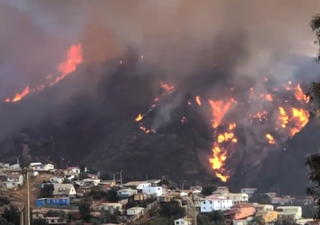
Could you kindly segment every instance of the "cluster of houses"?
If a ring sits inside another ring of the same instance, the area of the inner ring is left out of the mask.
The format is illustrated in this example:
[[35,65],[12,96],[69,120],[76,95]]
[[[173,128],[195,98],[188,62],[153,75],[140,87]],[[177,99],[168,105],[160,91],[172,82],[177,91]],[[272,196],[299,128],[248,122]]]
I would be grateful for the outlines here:
[[[191,204],[184,203],[191,200],[190,193],[192,196],[193,205],[198,213],[207,213],[217,210],[223,211],[227,223],[232,221],[234,225],[243,225],[247,224],[256,216],[262,217],[266,223],[272,223],[276,221],[288,218],[293,220],[297,223],[305,224],[306,219],[302,220],[302,207],[289,205],[299,200],[304,205],[314,204],[313,199],[306,197],[299,199],[288,196],[279,197],[276,193],[265,193],[270,199],[271,204],[267,204],[249,203],[249,198],[258,190],[255,188],[244,188],[238,193],[231,193],[227,187],[217,187],[217,190],[208,196],[201,195],[202,186],[192,186],[187,190],[175,189],[177,190],[169,190],[165,185],[161,185],[161,180],[132,181],[124,184],[117,184],[116,180],[101,180],[99,174],[92,174],[86,169],[81,174],[80,167],[69,167],[65,169],[55,169],[54,164],[43,164],[39,162],[30,163],[31,176],[37,176],[42,173],[49,175],[49,179],[45,182],[41,183],[39,188],[45,188],[47,184],[53,187],[52,196],[37,199],[35,204],[38,209],[46,208],[53,209],[72,209],[82,198],[86,198],[91,192],[93,187],[99,187],[99,190],[105,191],[117,189],[116,193],[118,202],[109,202],[104,199],[91,203],[91,211],[98,213],[102,210],[107,210],[111,212],[117,210],[129,218],[137,218],[144,214],[150,207],[150,205],[143,207],[137,206],[129,208],[125,207],[129,201],[136,201],[143,202],[150,198],[155,199],[160,204],[164,202],[177,201],[181,207],[185,207],[187,212]],[[0,163],[0,184],[7,189],[16,189],[23,185],[24,179],[19,164],[12,165]],[[181,218],[175,221],[176,225],[186,224],[191,224],[190,218]],[[53,218],[47,220],[47,222],[52,224]]]

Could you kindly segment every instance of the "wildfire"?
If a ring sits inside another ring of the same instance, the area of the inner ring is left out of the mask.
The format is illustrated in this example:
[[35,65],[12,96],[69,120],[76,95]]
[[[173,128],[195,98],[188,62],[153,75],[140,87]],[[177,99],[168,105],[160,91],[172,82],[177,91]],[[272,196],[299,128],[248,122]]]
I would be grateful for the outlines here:
[[[56,77],[54,81],[50,82],[49,86],[50,85],[53,85],[57,83],[70,73],[76,70],[77,65],[81,63],[82,61],[82,48],[81,44],[76,44],[78,45],[72,45],[70,49],[69,49],[67,53],[67,57],[66,61],[61,63],[58,67],[58,72],[61,74],[57,77]],[[20,94],[16,94],[14,98],[11,99],[6,97],[5,102],[15,102],[20,100],[27,95],[32,92],[39,91],[43,90],[45,87],[45,85],[41,85],[31,90],[29,86],[27,86]],[[52,76],[48,76],[49,79]]]
[[275,144],[275,140],[274,139],[271,135],[272,134],[266,134],[266,138],[268,139],[269,144]]
[[[228,122],[226,115],[230,112],[230,117],[234,113],[238,106],[241,107],[247,104],[257,103],[254,108],[260,107],[262,110],[252,114],[251,107],[247,112],[245,108],[241,108],[241,112],[247,117],[252,124],[257,123],[266,124],[264,133],[261,137],[258,142],[265,145],[267,143],[271,146],[276,146],[283,142],[283,138],[276,139],[281,135],[286,134],[290,138],[300,131],[309,122],[309,114],[304,105],[310,101],[304,94],[299,84],[295,86],[290,81],[282,88],[274,88],[269,92],[257,93],[252,86],[248,91],[249,99],[245,102],[239,102],[232,98],[221,100],[216,100],[210,99],[206,101],[198,96],[194,97],[195,103],[201,107],[207,103],[211,106],[211,125],[214,131],[214,143],[212,149],[212,157],[208,158],[216,175],[221,181],[226,182],[231,175],[225,166],[227,158],[231,156],[234,150],[234,147],[238,145],[238,140],[236,136],[236,130],[237,124]],[[163,95],[156,98],[154,103],[149,111],[156,106],[158,101],[175,90],[174,86],[163,83],[160,85],[165,91]],[[140,121],[140,129],[147,133],[155,133],[156,131],[145,127],[141,122],[146,114],[139,114],[135,121]],[[287,100],[278,95],[279,91],[287,91],[293,94]],[[184,115],[181,119],[181,123],[189,123],[188,119]],[[267,102],[271,102],[274,104],[261,104],[261,99]],[[192,101],[188,100],[188,105],[192,107]],[[274,131],[269,129],[274,125]],[[267,77],[263,81],[268,82]],[[239,125],[239,130],[243,128]]]

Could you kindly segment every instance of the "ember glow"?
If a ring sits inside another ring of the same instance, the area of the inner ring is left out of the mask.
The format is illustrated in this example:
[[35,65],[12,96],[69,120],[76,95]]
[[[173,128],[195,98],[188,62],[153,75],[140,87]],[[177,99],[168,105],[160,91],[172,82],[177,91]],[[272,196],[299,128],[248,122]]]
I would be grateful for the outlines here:
[[[243,143],[239,143],[237,136],[242,134],[244,129],[248,130],[250,134],[254,133],[255,146],[260,146],[271,151],[275,149],[281,149],[281,144],[288,139],[291,138],[301,130],[309,121],[308,105],[309,99],[304,94],[299,84],[294,85],[289,81],[288,83],[273,89],[268,88],[269,91],[257,92],[252,86],[248,91],[248,97],[246,101],[237,98],[211,99],[205,99],[200,96],[195,96],[187,102],[189,107],[199,107],[210,106],[211,110],[211,126],[213,130],[213,140],[212,155],[209,159],[210,164],[216,175],[221,181],[225,182],[232,176],[226,166],[227,160],[231,158],[238,148],[245,148],[250,150],[250,146],[243,146]],[[145,116],[157,106],[157,103],[172,93],[176,91],[175,87],[169,84],[161,83],[160,85],[164,91],[163,95],[157,97],[149,110],[146,114],[139,114],[135,120],[140,122],[139,128],[146,133],[156,133],[156,131],[145,127],[142,122]],[[189,123],[188,117],[184,116],[181,119],[181,123]],[[232,114],[241,115],[241,118],[236,117],[232,120]],[[251,126],[243,126],[243,121],[247,121]],[[264,78],[263,82],[268,82],[270,79]],[[251,108],[252,105],[259,106]],[[230,91],[234,91],[233,87]]]
[[[82,48],[81,44],[76,44],[78,45],[72,45],[70,49],[68,50],[66,60],[59,65],[58,68],[58,74],[59,74],[55,79],[48,84],[50,85],[54,85],[67,76],[67,75],[76,70],[77,65],[81,63],[82,61]],[[33,92],[42,90],[47,86],[43,85],[39,86],[31,89],[28,85],[21,93],[17,93],[14,98],[9,98],[5,99],[5,102],[15,102],[20,100],[27,95]],[[49,79],[52,76],[48,76]]]

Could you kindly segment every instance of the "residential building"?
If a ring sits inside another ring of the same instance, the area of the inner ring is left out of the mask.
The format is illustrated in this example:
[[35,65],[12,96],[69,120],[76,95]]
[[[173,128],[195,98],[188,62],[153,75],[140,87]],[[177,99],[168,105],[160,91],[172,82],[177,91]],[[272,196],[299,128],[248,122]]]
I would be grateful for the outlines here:
[[178,219],[174,221],[174,225],[192,225],[192,218],[182,218]]
[[214,194],[222,194],[229,193],[229,190],[227,186],[218,186],[216,192],[215,190]]
[[53,195],[55,198],[62,197],[74,197],[76,194],[75,188],[74,188],[73,184],[54,184],[54,188]]
[[278,212],[276,211],[260,211],[258,212],[257,212],[255,216],[259,216],[260,217],[267,223],[272,223],[276,221],[278,217]]
[[151,187],[146,187],[142,188],[142,193],[150,195],[158,196],[156,197],[162,196],[162,187],[156,187],[158,186],[153,187],[149,186]]
[[241,188],[241,193],[244,193],[249,195],[247,196],[252,196],[257,190],[257,188],[243,188],[242,190]]
[[243,219],[254,216],[255,212],[255,208],[252,204],[246,203],[242,203],[240,204],[236,204],[232,206],[230,211],[224,213],[226,219],[240,220]]
[[49,163],[47,164],[42,164],[42,170],[45,171],[49,171],[54,170],[54,165]]
[[96,186],[99,185],[99,184],[101,180],[99,179],[95,179],[88,178],[81,180],[83,181],[85,185],[92,185]]
[[36,205],[37,207],[50,206],[69,206],[70,204],[70,198],[67,198],[64,197],[60,198],[41,198],[36,200]]
[[53,183],[63,183],[64,179],[65,178],[57,176],[53,176],[50,178],[50,182]]
[[62,220],[61,217],[44,217],[44,220],[45,218],[47,224],[50,225],[57,225],[66,224],[67,222],[66,220]]
[[233,204],[233,205],[241,203],[247,203],[249,198],[248,194],[242,193],[227,193],[223,194],[224,198],[225,196],[227,200],[228,199],[232,200]]
[[102,180],[104,181],[100,181],[99,185],[103,190],[107,190],[116,185],[116,184],[115,180]]
[[124,186],[129,187],[136,187],[136,188],[141,190],[142,189],[146,187],[151,187],[151,183],[150,183],[146,181],[132,181],[130,182],[129,182],[125,184],[124,185]]
[[269,192],[264,194],[268,195],[270,198],[274,198],[278,196],[279,195],[275,192]]
[[313,205],[314,203],[314,199],[310,196],[305,196],[298,198],[294,201],[304,205]]
[[190,190],[195,191],[200,191],[201,193],[202,189],[202,186],[192,186],[191,185]]
[[12,169],[20,169],[20,164],[13,164],[12,166],[11,164],[9,168]]
[[200,205],[200,209],[201,213],[210,212],[214,210],[220,210],[224,211],[229,210],[232,206],[233,205],[232,200],[227,199],[224,197],[217,197],[214,195],[210,196],[208,196],[205,200],[201,201]]
[[250,221],[246,219],[242,220],[232,220],[232,224],[235,225],[248,225]]
[[67,170],[68,173],[73,173],[80,174],[80,168],[78,167],[68,167]]
[[29,164],[29,168],[33,169],[34,170],[42,170],[42,163],[40,162],[33,162]]
[[274,207],[273,205],[261,204],[257,204],[253,206],[255,207],[257,212],[272,211],[274,211]]
[[91,188],[93,187],[89,186],[82,186],[78,188],[77,187],[76,194],[77,196],[82,197],[86,196],[87,195],[91,192]]
[[8,189],[16,188],[22,186],[23,184],[24,179],[22,174],[21,174],[17,172],[12,172],[10,173],[6,173],[6,177],[7,179],[4,183]]
[[120,198],[127,198],[137,193],[137,190],[133,189],[129,189],[131,188],[127,189],[122,189],[117,192],[117,196]]
[[276,209],[276,210],[278,213],[278,219],[282,219],[289,218],[296,220],[301,219],[302,217],[302,207],[300,206],[278,206]]
[[151,186],[160,186],[161,182],[161,179],[150,179],[152,180],[147,180],[146,182],[151,184]]
[[133,207],[128,209],[127,210],[127,214],[128,216],[132,216],[141,215],[144,211],[145,209],[141,207]]
[[120,203],[100,203],[99,205],[93,206],[93,209],[97,211],[106,210],[104,211],[114,212],[114,210],[120,210],[118,211],[122,212],[122,204]]
[[270,199],[272,204],[281,205],[285,205],[287,201],[287,200],[284,199],[280,197],[275,197]]

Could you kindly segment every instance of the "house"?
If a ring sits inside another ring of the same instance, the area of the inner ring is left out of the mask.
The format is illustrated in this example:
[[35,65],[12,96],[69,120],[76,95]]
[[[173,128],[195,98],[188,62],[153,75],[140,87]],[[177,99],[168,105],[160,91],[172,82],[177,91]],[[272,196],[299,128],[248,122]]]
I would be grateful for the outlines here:
[[199,191],[201,194],[202,188],[202,186],[191,186],[190,189],[192,191]]
[[244,193],[249,195],[247,196],[252,196],[257,190],[257,188],[243,188],[242,190],[241,188],[241,193]]
[[45,218],[47,224],[50,225],[57,225],[66,224],[67,222],[66,220],[62,220],[61,217],[44,217],[44,220]]
[[42,163],[40,162],[33,162],[29,164],[29,168],[33,169],[34,170],[42,170]]
[[68,167],[67,169],[68,173],[73,173],[80,174],[80,168],[78,167]]
[[229,193],[229,190],[227,186],[218,186],[216,192],[215,190],[214,194],[222,194]]
[[178,219],[174,221],[174,225],[192,225],[192,218],[182,218]]
[[248,194],[244,193],[227,193],[223,194],[224,198],[225,196],[227,200],[228,199],[232,200],[232,201],[234,205],[236,204],[243,203],[247,203],[249,198]]
[[100,181],[99,185],[103,190],[107,190],[116,185],[116,184],[115,180],[104,180]]
[[269,193],[265,193],[265,195],[269,196],[271,199],[276,197],[279,195],[277,193],[273,192],[267,192]]
[[55,198],[62,197],[74,197],[76,194],[75,188],[74,188],[73,184],[54,184],[54,188],[53,195]]
[[283,219],[288,218],[292,219],[297,220],[302,218],[302,207],[300,206],[278,206],[276,209],[276,210],[278,213],[278,219]]
[[120,203],[99,203],[101,204],[92,207],[94,210],[99,211],[103,210],[107,211],[112,212],[117,209],[118,210],[121,212],[122,212],[122,204]]
[[276,211],[260,211],[258,212],[257,212],[255,216],[257,217],[261,217],[266,223],[272,223],[276,221],[278,217],[278,212]]
[[91,192],[91,188],[93,187],[89,186],[82,186],[78,188],[77,187],[76,194],[77,196],[82,197],[86,196],[87,195]]
[[286,205],[284,204],[288,201],[280,197],[273,197],[275,198],[271,198],[271,202],[272,204],[281,205]]
[[89,173],[87,174],[88,178],[94,179],[98,179],[99,178],[98,174],[91,174]]
[[50,171],[54,170],[54,165],[49,163],[47,164],[42,164],[42,170],[45,171]]
[[131,188],[127,189],[122,189],[117,192],[117,196],[120,198],[127,198],[137,193],[137,190],[133,189],[129,189]]
[[9,168],[12,169],[20,169],[20,164],[13,164],[12,166],[11,164]]
[[63,183],[64,179],[63,177],[57,176],[54,176],[50,177],[50,182],[53,183],[61,183],[59,184]]
[[274,207],[273,205],[261,204],[257,204],[253,206],[255,207],[257,212],[272,211],[274,211]]
[[17,172],[12,172],[10,173],[6,173],[6,177],[7,179],[4,183],[8,189],[10,189],[22,186],[23,184],[24,179],[22,174],[21,174]]
[[231,207],[231,210],[224,213],[226,219],[240,220],[243,219],[254,216],[255,212],[255,208],[252,204],[246,203],[242,203],[240,204],[236,204]]
[[101,180],[99,179],[93,179],[88,178],[81,180],[83,181],[85,185],[94,185],[95,186],[99,185],[99,184]]
[[224,211],[229,210],[232,206],[233,205],[232,200],[227,199],[224,197],[217,197],[214,195],[210,196],[208,196],[205,200],[201,201],[200,205],[200,209],[201,213],[212,212],[210,211],[216,210],[220,210]]
[[304,205],[313,205],[314,203],[314,199],[310,196],[304,196],[306,197],[301,197],[296,199],[295,202],[297,202]]
[[133,207],[128,209],[127,210],[127,214],[128,216],[132,216],[141,215],[144,211],[145,209],[141,207]]
[[160,186],[161,182],[161,179],[150,179],[152,180],[147,180],[146,182],[151,184],[151,186]]
[[67,198],[64,197],[60,198],[41,198],[36,200],[36,205],[37,207],[50,206],[69,206],[70,204],[70,198]]
[[251,220],[245,219],[243,220],[232,220],[232,224],[235,225],[248,225],[250,221]]
[[37,220],[45,218],[44,217],[43,213],[40,212],[42,211],[32,210],[32,216],[33,220]]
[[124,186],[129,187],[136,187],[136,188],[141,190],[142,189],[145,187],[151,187],[151,183],[150,183],[146,181],[132,181],[130,182],[129,182],[125,184],[124,185]]
[[162,187],[159,187],[155,186],[153,187],[146,187],[142,188],[142,193],[150,195],[158,196],[156,197],[162,196]]

